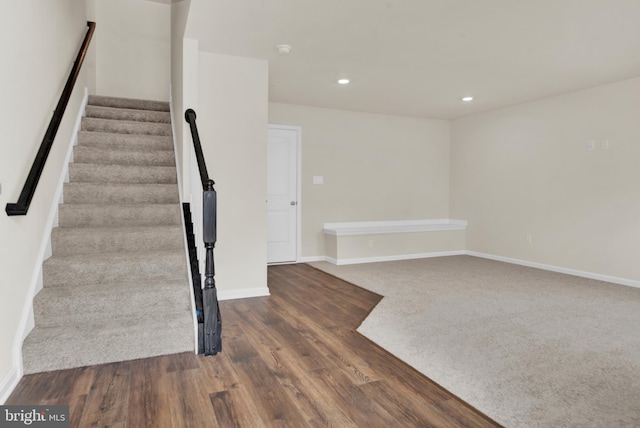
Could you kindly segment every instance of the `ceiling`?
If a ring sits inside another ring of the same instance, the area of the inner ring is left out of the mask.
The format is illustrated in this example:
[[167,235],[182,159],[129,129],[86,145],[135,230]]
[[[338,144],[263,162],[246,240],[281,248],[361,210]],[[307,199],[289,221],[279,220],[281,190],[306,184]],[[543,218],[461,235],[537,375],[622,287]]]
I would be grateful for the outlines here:
[[[270,101],[397,115],[450,119],[640,75],[640,0],[215,0],[191,0],[187,37],[198,38],[200,50],[269,60]],[[278,55],[277,44],[290,44],[293,50],[286,56]],[[352,82],[344,87],[335,82],[343,76]],[[476,98],[472,103],[464,103],[460,99],[468,94]]]

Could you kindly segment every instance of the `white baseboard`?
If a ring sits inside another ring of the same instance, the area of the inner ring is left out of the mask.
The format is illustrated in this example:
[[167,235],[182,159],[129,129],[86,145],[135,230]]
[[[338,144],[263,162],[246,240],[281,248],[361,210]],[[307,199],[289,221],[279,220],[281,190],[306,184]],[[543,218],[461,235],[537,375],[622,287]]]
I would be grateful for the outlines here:
[[640,281],[605,275],[584,271],[561,267],[523,260],[494,255],[472,251],[465,251],[467,255],[498,261],[525,266],[545,270],[582,277],[597,280],[623,285],[640,288]]
[[506,257],[471,251],[462,250],[458,251],[438,252],[417,254],[374,257],[365,258],[343,259],[337,259],[326,256],[303,257],[298,262],[303,263],[322,261],[326,261],[335,265],[343,265],[414,259],[436,257],[462,255],[467,255],[509,263],[550,271],[603,281],[623,285],[640,288],[640,281],[573,269]]
[[20,380],[21,376],[19,367],[14,366],[0,383],[0,405],[4,405],[4,404],[11,394],[17,385]]
[[218,290],[218,300],[220,301],[246,298],[257,297],[269,296],[270,294],[268,287],[259,287],[257,288],[251,288],[235,290]]
[[271,262],[267,263],[267,266],[271,266],[286,265],[296,264],[300,262],[298,261],[287,261],[285,262]]
[[313,256],[309,257],[298,257],[297,261],[283,262],[278,262],[268,263],[268,266],[284,265],[291,264],[308,263],[313,262],[324,261],[328,258],[324,256]]
[[391,261],[395,261],[417,259],[450,256],[467,254],[465,250],[460,250],[454,251],[434,252],[413,254],[382,256],[361,258],[343,259],[337,259],[326,257],[326,261],[338,265],[343,265],[380,262]]
[[311,256],[309,257],[300,257],[297,262],[298,263],[308,263],[322,261],[326,261],[328,258],[325,256]]
[[189,249],[186,233],[186,227],[182,204],[180,202],[180,216],[182,227],[182,233],[184,249],[185,262],[187,267],[187,272],[190,297],[190,303],[194,333],[194,348],[197,355],[198,345],[199,347],[198,338],[198,321],[196,313],[195,298],[190,260]]

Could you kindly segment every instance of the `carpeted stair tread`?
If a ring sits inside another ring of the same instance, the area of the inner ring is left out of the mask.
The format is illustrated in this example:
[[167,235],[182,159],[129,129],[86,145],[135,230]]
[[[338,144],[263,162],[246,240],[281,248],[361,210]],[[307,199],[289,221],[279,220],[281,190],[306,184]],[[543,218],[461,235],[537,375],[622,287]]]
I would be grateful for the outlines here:
[[42,289],[34,298],[34,328],[23,342],[23,365],[25,373],[64,369],[194,350],[194,317],[190,295],[181,208],[179,200],[169,104],[165,102],[90,96],[69,169],[69,180],[63,187],[63,202],[58,209],[58,225],[51,233],[52,255],[42,265]]
[[104,119],[88,117],[84,117],[81,121],[81,130],[86,131],[141,135],[171,136],[171,124],[128,121]]
[[143,151],[154,150],[167,150],[173,152],[174,148],[171,136],[146,135],[136,134],[128,134],[104,132],[80,131],[78,134],[78,147],[87,146],[105,148],[120,150]]
[[103,119],[118,120],[142,122],[163,123],[170,124],[170,113],[168,112],[145,110],[118,108],[112,107],[94,106],[88,105],[86,108],[86,117],[99,118]]
[[121,281],[128,281],[140,279],[151,280],[183,280],[187,283],[186,257],[183,249],[173,250],[138,252],[83,254],[52,256],[43,263],[43,287],[52,287],[68,285],[79,286],[90,284],[109,284]]
[[106,319],[119,319],[127,317],[134,320],[142,315],[147,316],[160,316],[164,313],[180,310],[189,312],[190,308],[188,297],[189,291],[184,285],[184,281],[159,281],[142,280],[133,282],[124,282],[108,285],[100,284],[84,285],[80,294],[77,286],[63,286],[52,288],[43,288],[36,296],[34,300],[34,314],[36,325],[43,326],[50,326],[80,323],[96,323]]
[[89,204],[103,203],[107,204],[116,203],[124,204],[129,203],[155,203],[159,204],[174,203],[179,203],[177,188],[176,184],[123,184],[101,183],[70,183],[64,184],[64,202],[72,204],[76,203]]
[[70,182],[94,183],[107,183],[154,184],[177,184],[176,168],[172,166],[109,165],[97,164],[73,163],[69,165],[69,178]]
[[150,249],[159,250],[175,250],[179,251],[184,249],[183,236],[183,230],[181,225],[171,225],[169,226],[90,227],[56,228],[52,231],[51,240],[53,255],[57,256],[77,254],[146,251]]
[[73,155],[75,164],[85,163],[90,164],[113,165],[129,165],[152,166],[175,166],[175,157],[173,151],[163,150],[143,150],[137,151],[122,149],[115,149],[85,146],[75,146]]
[[138,204],[63,204],[59,208],[59,227],[104,227],[119,226],[182,225],[181,218],[181,212],[179,204]]
[[145,100],[128,98],[112,97],[106,96],[90,95],[88,101],[88,105],[93,106],[98,106],[119,108],[147,110],[168,112],[171,110],[168,102],[161,101]]
[[86,323],[70,324],[63,326],[36,326],[23,342],[23,365],[25,374],[136,359],[160,355],[190,351],[194,350],[193,325],[184,321],[183,311],[163,313],[161,316],[148,316],[132,319],[103,320],[90,324]]

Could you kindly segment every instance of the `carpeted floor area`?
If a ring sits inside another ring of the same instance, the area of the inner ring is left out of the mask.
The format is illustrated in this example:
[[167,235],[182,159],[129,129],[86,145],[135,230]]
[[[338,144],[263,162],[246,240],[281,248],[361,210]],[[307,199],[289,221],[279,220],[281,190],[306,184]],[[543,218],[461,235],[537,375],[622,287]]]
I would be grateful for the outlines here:
[[468,256],[438,258],[340,266],[319,262],[310,265],[385,297],[359,327],[358,331],[506,427],[640,427],[640,289]]

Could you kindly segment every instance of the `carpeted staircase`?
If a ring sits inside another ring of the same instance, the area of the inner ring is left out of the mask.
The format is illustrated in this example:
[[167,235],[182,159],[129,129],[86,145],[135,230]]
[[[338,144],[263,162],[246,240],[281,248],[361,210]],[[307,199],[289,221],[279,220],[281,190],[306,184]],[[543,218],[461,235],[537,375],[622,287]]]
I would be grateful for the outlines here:
[[43,263],[43,288],[34,299],[35,327],[25,340],[23,346],[24,374],[105,363],[194,350],[194,331],[179,201],[168,103],[97,96],[90,96],[74,153],[74,162],[69,165],[69,181],[64,188],[64,203],[59,206],[59,226],[53,230],[51,238],[53,255]]

